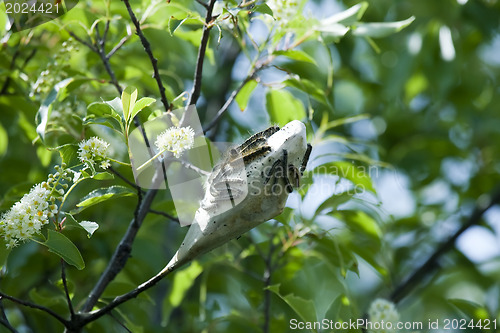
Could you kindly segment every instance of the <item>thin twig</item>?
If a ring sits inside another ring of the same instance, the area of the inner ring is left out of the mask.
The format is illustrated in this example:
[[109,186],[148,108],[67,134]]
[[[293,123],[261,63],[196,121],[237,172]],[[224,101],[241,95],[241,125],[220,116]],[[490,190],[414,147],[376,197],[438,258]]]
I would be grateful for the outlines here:
[[117,90],[120,96],[121,96],[123,90],[122,89],[118,82],[115,74],[110,65],[109,59],[106,55],[105,50],[105,37],[100,36],[99,28],[99,24],[97,24],[95,29],[96,37],[95,47],[95,51],[99,56],[109,76],[113,85]]
[[153,76],[157,83],[161,98],[162,103],[166,111],[169,112],[171,107],[166,97],[165,93],[165,89],[161,80],[157,64],[158,60],[153,55],[149,41],[146,38],[143,33],[139,22],[132,9],[130,5],[129,0],[122,0],[126,7],[130,17],[136,29],[136,32],[139,37],[142,44],[145,50],[148,55],[153,68]]
[[493,193],[495,194],[490,195],[487,202],[481,202],[477,204],[473,212],[466,222],[457,232],[445,242],[441,244],[426,262],[411,275],[408,279],[395,289],[391,296],[391,300],[396,303],[400,301],[418,285],[422,281],[424,277],[431,273],[437,266],[438,259],[453,247],[458,237],[469,228],[480,223],[483,215],[488,209],[497,204],[500,203],[500,187]]
[[154,286],[166,276],[172,272],[176,269],[182,265],[175,265],[170,266],[168,265],[161,271],[156,275],[147,281],[138,286],[138,287],[127,293],[117,297],[112,301],[102,308],[82,317],[82,324],[84,325],[97,319],[108,313],[119,305],[131,299],[137,297],[141,293]]
[[[10,70],[13,70],[15,67],[15,63],[17,58],[20,54],[20,48],[19,44],[18,44],[16,49],[11,60],[9,67]],[[0,95],[2,95],[6,94],[8,88],[12,79],[11,80],[10,74],[5,81],[1,89],[0,90]]]
[[110,59],[125,43],[131,36],[132,35],[128,35],[124,37],[123,37],[118,43],[106,56],[107,59]]
[[245,78],[236,89],[232,92],[230,96],[225,103],[219,110],[215,116],[207,126],[203,128],[204,133],[205,133],[214,127],[217,123],[221,117],[227,110],[246,83],[253,79],[255,73],[253,72]]
[[62,280],[65,293],[65,295],[70,313],[71,314],[71,318],[74,318],[75,314],[74,310],[69,293],[68,287],[67,284],[65,268],[65,263],[63,259],[61,259],[61,278]]
[[125,265],[130,255],[132,248],[132,244],[143,221],[149,211],[152,202],[158,190],[151,189],[146,193],[137,210],[137,213],[133,220],[131,221],[127,230],[116,249],[105,270],[100,277],[98,281],[89,295],[86,302],[80,312],[87,312],[91,310],[97,302],[106,287],[115,277]]
[[107,34],[109,30],[110,24],[110,20],[108,20],[110,19],[106,20],[105,28],[104,30],[102,39],[103,45],[107,38]]
[[111,311],[109,314],[109,316],[115,320],[118,324],[119,325],[128,332],[132,333],[132,331],[127,328],[124,323],[117,318]]
[[203,31],[197,58],[195,74],[194,78],[193,87],[188,105],[196,104],[201,92],[201,88],[203,65],[205,57],[206,49],[208,43],[210,31],[213,26],[212,20],[213,20],[212,14],[214,5],[217,0],[210,0],[207,9]]
[[5,313],[5,311],[1,297],[0,298],[0,324],[7,328],[10,332],[17,333],[17,331],[10,323]]
[[130,186],[136,189],[136,190],[140,190],[143,193],[145,193],[145,191],[135,183],[129,180],[119,172],[115,169],[112,167],[110,167],[109,170],[123,181]]
[[46,307],[33,303],[16,298],[8,295],[0,291],[0,300],[5,299],[9,300],[18,304],[43,311],[50,315],[67,327],[69,324],[69,322],[52,310]]
[[179,219],[176,217],[162,211],[154,210],[155,209],[150,209],[149,212],[153,213],[153,214],[165,216],[167,218],[173,221],[180,223]]
[[70,35],[71,36],[76,40],[82,44],[86,46],[93,51],[97,53],[97,51],[95,47],[90,43],[77,36],[74,32],[67,30],[67,31]]
[[208,176],[212,173],[211,172],[203,170],[204,169],[199,168],[192,164],[186,161],[182,160],[180,160],[180,164],[184,166],[185,168],[190,169],[204,176]]

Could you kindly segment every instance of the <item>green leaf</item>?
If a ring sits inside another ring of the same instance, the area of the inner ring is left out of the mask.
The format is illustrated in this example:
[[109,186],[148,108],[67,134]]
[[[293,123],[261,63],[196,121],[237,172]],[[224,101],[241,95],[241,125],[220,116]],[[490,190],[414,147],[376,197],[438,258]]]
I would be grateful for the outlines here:
[[367,236],[378,244],[382,236],[382,231],[379,226],[377,222],[369,215],[362,211],[352,211],[347,210],[343,211],[339,211],[337,215],[340,215],[340,219],[344,220],[351,230],[356,233],[361,233]]
[[313,82],[309,80],[302,78],[297,78],[293,77],[284,81],[285,86],[293,87],[302,91],[303,91],[316,100],[321,103],[327,106],[330,105],[325,95],[325,91],[320,88]]
[[177,29],[184,23],[188,20],[188,17],[184,18],[181,20],[176,19],[175,17],[171,16],[168,21],[168,30],[171,36],[173,36]]
[[328,26],[337,23],[347,25],[351,25],[359,21],[367,9],[369,4],[366,2],[362,2],[342,12],[333,15],[325,19],[321,20],[321,26]]
[[91,176],[92,179],[99,180],[109,180],[114,179],[114,175],[112,173],[108,172],[98,172]]
[[335,175],[341,178],[347,179],[353,183],[356,187],[353,192],[359,191],[358,192],[370,191],[376,194],[370,175],[370,166],[366,167],[362,166],[358,166],[352,163],[343,161],[330,162],[332,163],[323,164],[317,167],[313,170],[313,174],[320,174]]
[[97,189],[91,192],[83,198],[81,202],[80,202],[75,206],[79,207],[71,212],[71,214],[75,214],[79,213],[85,209],[102,202],[112,199],[128,196],[132,196],[136,194],[135,191],[127,187],[115,185],[110,187]]
[[354,192],[343,192],[339,194],[335,194],[330,197],[323,202],[318,208],[315,215],[319,214],[320,213],[326,209],[331,209],[331,211],[336,211],[340,205],[347,202],[353,198]]
[[121,98],[123,111],[124,118],[126,123],[128,123],[130,116],[137,99],[138,93],[137,89],[129,86],[130,87],[126,87],[122,94]]
[[123,114],[123,109],[122,102],[120,98],[117,97],[110,101],[105,101],[104,103],[108,105],[117,113],[119,118],[121,119],[121,115]]
[[153,99],[155,98],[145,97],[143,98],[142,98],[138,101],[134,105],[130,115],[129,123],[133,120],[136,115],[146,107],[150,105],[157,100]]
[[0,157],[1,157],[6,153],[8,145],[8,136],[6,131],[2,125],[0,123]]
[[84,230],[87,232],[87,237],[90,238],[93,234],[99,227],[98,223],[90,221],[85,221],[79,222],[74,218],[72,214],[66,212],[65,215],[66,219],[65,224],[65,226],[69,226]]
[[338,119],[331,121],[326,124],[325,125],[325,130],[327,130],[340,126],[347,124],[353,123],[361,120],[368,119],[371,117],[367,114],[361,114],[351,117],[347,117]]
[[250,80],[245,84],[237,95],[235,99],[238,105],[243,112],[247,107],[248,102],[253,91],[258,85],[258,82],[255,80]]
[[[117,102],[119,102],[118,98],[113,99],[115,100],[104,102],[98,102],[90,104],[87,109],[87,115],[84,121],[84,125],[93,124],[97,124],[106,126],[110,128],[119,132],[123,131],[122,117],[121,116],[114,107],[116,107]],[[121,106],[117,109],[121,110]]]
[[327,25],[315,27],[317,28],[314,29],[322,34],[321,35],[325,42],[329,43],[330,42],[336,42],[342,37],[349,31],[349,28],[341,24],[335,23]]
[[[268,287],[269,291],[270,290],[278,296],[290,306],[301,319],[305,322],[313,322],[317,321],[316,311],[314,302],[311,300],[307,300],[297,296],[290,294],[286,296],[282,296],[279,291],[280,284],[276,284],[278,285],[273,285]],[[316,329],[312,331],[317,332]]]
[[271,8],[268,5],[264,3],[257,5],[253,7],[252,12],[258,12],[260,13],[269,15],[273,17],[273,12]]
[[450,303],[457,309],[469,318],[471,319],[482,320],[489,319],[490,317],[488,311],[485,307],[481,305],[467,300],[461,299],[448,299],[449,304]]
[[69,166],[73,166],[77,164],[78,164],[79,160],[78,159],[78,146],[75,144],[66,144],[56,148],[60,155],[63,164],[64,163],[65,163]]
[[87,231],[89,239],[93,234],[99,227],[98,223],[90,221],[81,221],[83,222],[79,222],[79,224],[83,229]]
[[302,102],[294,97],[291,93],[285,90],[270,90],[266,95],[266,106],[272,122],[277,123],[281,126],[285,125],[289,122],[293,120],[301,120],[306,117],[306,114],[304,106]]
[[197,261],[193,261],[190,266],[180,271],[178,271],[174,277],[172,292],[169,297],[170,304],[175,307],[180,305],[186,293],[189,289],[194,283],[196,278],[200,275],[203,270],[203,268]]
[[[36,132],[40,137],[43,142],[45,139],[46,130],[50,117],[54,102],[63,100],[67,95],[70,86],[74,90],[76,86],[83,83],[85,80],[73,78],[68,78],[56,84],[42,103],[36,115],[36,121],[37,125]],[[78,83],[75,85],[69,85],[74,82]]]
[[317,65],[317,64],[314,58],[309,55],[305,52],[301,50],[281,50],[273,52],[273,55],[282,56],[284,56],[294,60],[311,63],[315,65]]
[[164,308],[162,321],[162,325],[167,325],[170,314],[173,309],[181,304],[186,295],[189,290],[194,284],[197,277],[203,272],[203,268],[197,261],[193,261],[190,266],[177,272],[173,279],[172,290],[169,296],[165,298],[164,303]]
[[353,31],[353,35],[365,37],[378,38],[385,37],[393,34],[400,31],[411,24],[415,20],[415,16],[412,16],[406,20],[393,22],[369,23],[359,23]]
[[195,46],[195,47],[199,47],[201,41],[201,37],[203,33],[203,29],[191,30],[183,31],[182,29],[176,31],[176,36],[189,42]]
[[61,233],[53,230],[48,230],[48,235],[47,240],[43,242],[33,239],[36,242],[47,247],[48,247],[49,251],[56,254],[69,264],[75,266],[79,270],[85,269],[85,264],[80,252],[76,246],[65,236]]
[[7,132],[4,127],[0,123],[0,157],[1,157],[7,152],[7,148],[9,145],[9,137],[7,134]]

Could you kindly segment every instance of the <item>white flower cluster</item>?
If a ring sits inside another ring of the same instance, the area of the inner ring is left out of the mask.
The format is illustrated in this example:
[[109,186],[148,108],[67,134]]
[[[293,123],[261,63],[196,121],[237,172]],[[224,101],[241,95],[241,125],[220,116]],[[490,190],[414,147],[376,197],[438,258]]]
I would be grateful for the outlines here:
[[193,129],[189,126],[185,127],[171,127],[159,134],[156,139],[155,144],[160,152],[169,151],[173,153],[176,158],[179,158],[183,152],[193,147],[194,143],[194,139],[195,133]]
[[299,9],[299,0],[268,0],[266,3],[271,9],[273,11],[273,15],[279,25],[283,26],[293,19],[297,16],[297,12]]
[[[6,242],[7,248],[12,248],[18,245],[20,241],[25,241],[37,234],[39,234],[43,225],[48,224],[50,219],[57,211],[57,205],[54,203],[56,199],[52,194],[59,196],[64,195],[65,189],[69,186],[66,184],[61,184],[61,179],[66,180],[72,179],[68,176],[69,170],[65,169],[64,163],[62,168],[56,165],[57,172],[53,175],[49,175],[48,181],[37,184],[26,194],[22,197],[20,201],[16,202],[12,208],[1,216],[0,221],[0,234]],[[56,189],[57,185],[62,188]]]
[[102,169],[106,169],[110,167],[110,162],[107,156],[107,150],[109,146],[109,143],[97,137],[93,137],[89,139],[81,141],[79,144],[78,155],[80,160],[84,163],[92,165],[100,161],[100,166]]
[[394,303],[391,302],[384,299],[377,299],[372,302],[368,311],[369,321],[376,323],[380,323],[384,320],[384,323],[392,322],[392,329],[387,328],[385,324],[383,329],[372,329],[367,331],[370,333],[393,333],[397,332],[396,324],[399,320],[399,314],[395,307]]

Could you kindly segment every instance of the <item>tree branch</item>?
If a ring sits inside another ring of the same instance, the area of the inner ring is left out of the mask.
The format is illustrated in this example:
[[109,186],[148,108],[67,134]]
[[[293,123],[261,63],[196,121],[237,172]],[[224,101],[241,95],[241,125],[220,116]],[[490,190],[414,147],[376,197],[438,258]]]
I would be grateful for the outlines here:
[[113,85],[117,90],[120,96],[121,96],[123,90],[122,89],[118,82],[115,74],[110,65],[109,59],[106,55],[105,50],[105,39],[107,34],[107,30],[109,27],[109,21],[107,21],[105,31],[105,33],[101,38],[99,30],[99,24],[96,24],[95,35],[96,33],[95,51],[99,56],[110,78]]
[[154,209],[150,209],[149,212],[150,212],[157,215],[161,215],[173,221],[180,223],[180,222],[178,218],[164,212],[155,210]]
[[[12,70],[15,68],[15,63],[17,59],[21,52],[20,51],[20,43],[19,43],[14,53],[9,66],[9,69]],[[9,74],[6,79],[1,89],[0,90],[0,95],[2,95],[6,94],[6,93],[11,81],[11,78]]]
[[86,46],[93,51],[97,53],[97,51],[94,46],[90,43],[84,40],[77,36],[74,32],[67,30],[66,30],[69,34],[71,36],[76,40],[82,44]]
[[104,307],[87,315],[83,315],[81,322],[82,327],[88,323],[96,320],[104,315],[108,313],[119,305],[131,299],[137,297],[141,293],[157,284],[161,280],[170,273],[182,265],[175,265],[175,263],[172,267],[168,265],[161,271],[156,275],[147,281],[143,283],[133,290],[127,293],[117,297],[111,302]]
[[212,22],[213,18],[212,14],[214,5],[217,0],[210,0],[210,1],[206,8],[207,10],[205,19],[205,23],[203,29],[202,37],[198,53],[196,65],[196,69],[194,78],[193,87],[188,105],[192,105],[196,103],[200,95],[202,78],[203,65],[205,57],[206,49],[208,43],[210,31],[213,27]]
[[131,36],[131,34],[128,34],[128,35],[124,37],[119,41],[117,45],[115,45],[111,51],[106,55],[106,58],[109,59],[120,49]]
[[142,44],[145,50],[148,55],[152,65],[153,69],[153,76],[157,83],[159,90],[162,102],[166,111],[170,112],[171,107],[166,97],[165,93],[165,89],[161,80],[159,73],[157,64],[158,60],[153,55],[149,41],[146,38],[143,33],[139,22],[132,9],[130,5],[129,0],[122,0],[126,7],[130,17],[136,29],[136,32],[139,37]]
[[16,298],[8,295],[0,291],[0,301],[3,299],[7,299],[18,304],[43,311],[50,315],[60,322],[66,327],[70,326],[69,325],[69,322],[52,310],[46,307],[33,303]]
[[74,319],[75,314],[74,310],[69,293],[68,287],[67,284],[65,268],[65,263],[63,259],[61,259],[61,277],[63,284],[65,295],[70,313],[72,319],[73,317]]
[[423,265],[419,268],[404,282],[395,289],[390,298],[394,303],[398,303],[400,301],[408,294],[421,282],[424,277],[428,275],[437,267],[437,263],[440,257],[455,246],[454,245],[459,236],[469,228],[480,223],[483,215],[487,210],[496,204],[500,203],[500,188],[497,188],[495,192],[491,195],[489,195],[486,201],[478,202],[473,212],[466,222],[457,232],[445,242],[441,244]]
[[246,77],[240,84],[231,94],[230,96],[225,103],[219,110],[215,116],[207,126],[202,129],[205,133],[214,127],[218,122],[221,117],[228,109],[238,94],[247,82],[248,82],[253,78],[255,74],[253,72],[252,74]]
[[112,167],[110,167],[109,170],[119,178],[123,181],[130,186],[143,193],[145,193],[145,191],[135,183],[129,180],[119,172],[115,169]]
[[5,313],[5,309],[4,308],[2,299],[0,297],[0,324],[7,328],[10,332],[17,333],[17,331],[10,323]]
[[132,248],[132,244],[143,221],[149,211],[149,208],[157,192],[157,190],[150,189],[145,195],[138,209],[136,216],[130,223],[128,228],[121,240],[108,264],[108,265],[89,295],[86,302],[80,312],[89,312],[97,302],[107,286],[116,276],[122,269],[125,265],[130,255]]

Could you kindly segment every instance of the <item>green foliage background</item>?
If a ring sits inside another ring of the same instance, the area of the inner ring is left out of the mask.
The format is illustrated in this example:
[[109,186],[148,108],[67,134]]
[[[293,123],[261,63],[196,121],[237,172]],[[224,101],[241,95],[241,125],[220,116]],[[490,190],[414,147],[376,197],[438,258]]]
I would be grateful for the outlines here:
[[[340,191],[312,209],[300,205],[203,257],[116,310],[84,328],[89,332],[123,332],[120,322],[134,332],[261,332],[269,315],[269,332],[288,332],[290,319],[346,321],[362,317],[376,297],[388,298],[470,215],[477,201],[482,202],[500,183],[499,48],[500,4],[497,0],[441,1],[369,1],[362,22],[385,22],[416,18],[407,28],[377,38],[375,27],[363,36],[357,20],[345,23],[352,28],[342,39],[335,34],[339,31],[318,32],[291,52],[273,53],[272,66],[258,71],[259,85],[250,79],[231,108],[209,134],[216,141],[241,142],[245,136],[270,124],[299,119],[307,124],[309,140],[316,149],[296,200],[316,201],[307,197],[309,187],[344,182],[349,186],[362,185],[367,191],[362,196]],[[139,115],[143,122],[164,111],[149,61],[122,2],[81,1],[68,15],[35,28],[11,34],[3,30],[0,60],[0,211],[6,211],[35,184],[44,180],[61,158],[52,148],[98,135],[111,142],[115,159],[127,161],[128,156],[123,138],[84,121],[89,104],[120,97],[97,54],[70,37],[68,31],[91,43],[110,19],[106,45],[107,53],[125,37],[124,44],[109,60],[120,87],[137,86],[140,97],[153,97],[158,101]],[[454,247],[397,304],[403,321],[423,321],[439,318],[500,319],[500,261],[498,255],[478,263]],[[192,85],[205,10],[195,1],[153,2],[146,0],[131,2],[154,52],[168,100],[178,107],[184,105]],[[259,10],[232,12],[239,21],[224,20],[212,29],[203,72],[202,96],[197,105],[202,124],[208,124],[233,91],[247,75],[248,67],[256,55],[248,31],[257,39],[259,23],[248,20],[268,11],[259,0]],[[66,269],[74,307],[82,304],[106,265],[133,216],[138,197],[131,195],[109,200],[77,214],[78,220],[98,221],[100,227],[90,239],[82,230],[66,228],[65,234],[79,248],[86,265],[84,270]],[[60,277],[60,258],[32,241],[7,252],[0,248],[2,271],[0,291],[46,306],[64,316],[69,315]],[[106,289],[99,306],[130,290],[158,272],[168,261],[182,240],[186,230],[162,216],[149,213],[136,239],[126,267]],[[372,174],[328,176],[332,171],[373,168],[385,174],[397,172],[410,196],[413,208],[391,216],[394,207],[385,207]],[[0,300],[12,325],[21,331],[62,331],[62,326],[45,313]],[[302,11],[319,20],[327,13],[357,5],[358,1],[316,1]],[[83,182],[66,205],[71,208],[93,189],[125,184],[116,178]],[[289,30],[299,39],[312,31],[299,14],[286,29],[278,30],[270,45],[287,46],[277,40]],[[48,102],[52,111],[44,140],[37,138],[37,111]],[[168,190],[156,196],[152,209],[176,215]],[[446,27],[450,30],[455,56],[447,61],[442,56]],[[499,241],[498,214],[479,225]],[[262,47],[261,56],[253,65],[260,66],[272,52]],[[116,169],[132,181],[131,168],[115,165]],[[58,96],[52,95],[55,85],[70,79]],[[225,1],[227,8],[235,8],[236,1]],[[0,26],[6,25],[2,14]]]

